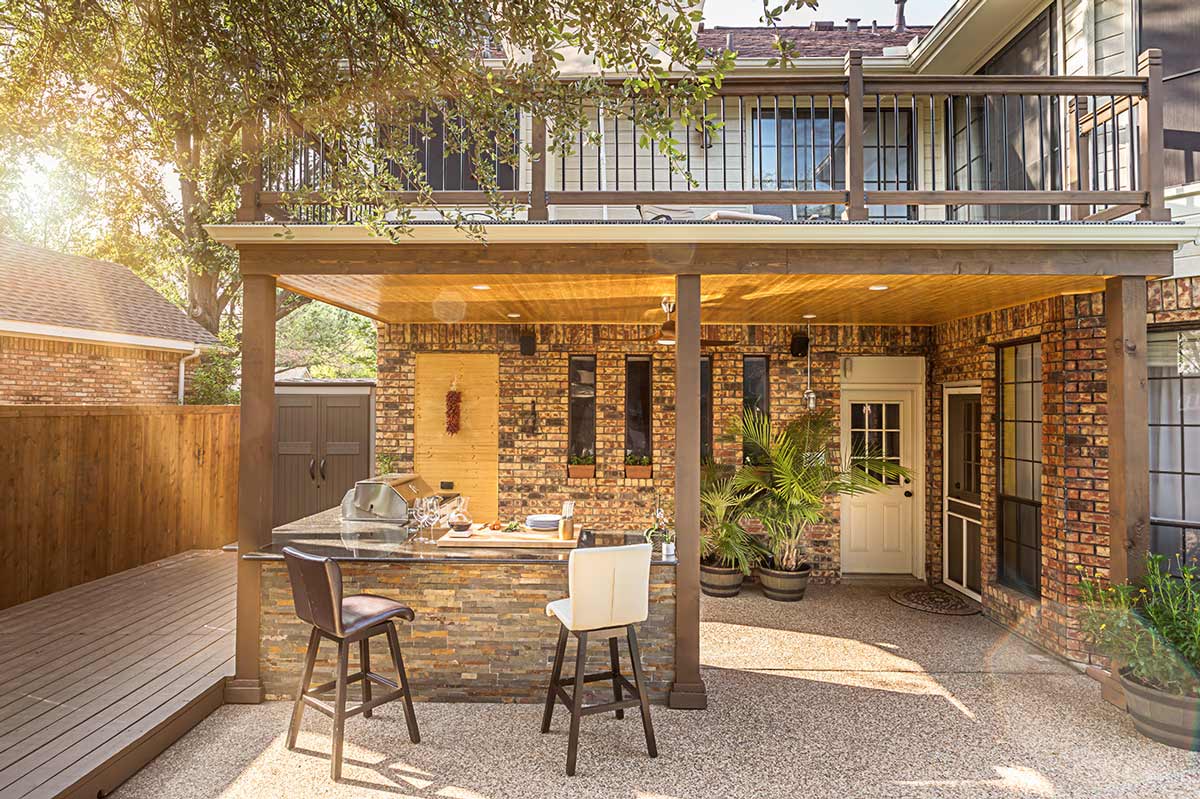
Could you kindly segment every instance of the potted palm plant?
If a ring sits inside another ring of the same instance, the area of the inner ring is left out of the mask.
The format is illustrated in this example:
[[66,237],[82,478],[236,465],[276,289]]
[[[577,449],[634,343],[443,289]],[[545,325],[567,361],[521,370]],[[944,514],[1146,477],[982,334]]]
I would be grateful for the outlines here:
[[596,461],[594,452],[586,451],[570,456],[568,460],[568,477],[578,479],[589,479],[595,477],[595,465]]
[[1119,665],[1117,675],[1125,694],[1126,705],[1136,729],[1148,738],[1178,748],[1200,751],[1200,576],[1195,565],[1177,564],[1177,574],[1170,573],[1167,560],[1160,555],[1148,555],[1144,579],[1138,584],[1103,586],[1088,580],[1081,582],[1083,605],[1079,616],[1082,628],[1098,651]]
[[701,549],[700,580],[702,593],[716,597],[731,597],[739,593],[745,577],[749,575],[762,556],[762,549],[741,525],[746,507],[746,495],[735,486],[731,475],[708,471],[702,483],[701,492]]
[[798,601],[804,596],[812,566],[807,561],[807,533],[813,525],[829,521],[828,502],[833,497],[877,492],[890,483],[908,477],[910,473],[898,464],[866,451],[850,453],[844,457],[835,443],[838,429],[835,417],[829,410],[808,412],[782,426],[773,426],[769,415],[749,408],[724,436],[729,440],[742,441],[747,449],[747,460],[732,476],[732,489],[744,497],[747,513],[759,520],[766,534],[771,558],[759,566],[759,575],[765,596],[780,601]]

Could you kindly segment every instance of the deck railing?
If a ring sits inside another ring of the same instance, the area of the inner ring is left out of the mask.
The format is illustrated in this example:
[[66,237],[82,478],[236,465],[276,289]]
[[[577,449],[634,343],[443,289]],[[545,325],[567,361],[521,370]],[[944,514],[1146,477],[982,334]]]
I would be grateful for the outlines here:
[[[1107,220],[1134,213],[1141,219],[1169,219],[1163,200],[1161,53],[1152,49],[1141,56],[1136,76],[866,76],[859,52],[848,53],[839,76],[728,79],[718,95],[693,112],[718,122],[714,129],[678,123],[672,135],[679,149],[674,163],[652,143],[642,147],[635,114],[591,110],[588,131],[573,130],[560,141],[541,119],[529,119],[513,133],[497,137],[494,151],[469,155],[446,151],[447,121],[423,125],[424,153],[420,160],[432,191],[392,191],[399,202],[429,201],[448,206],[486,206],[488,199],[473,175],[474,160],[490,159],[505,201],[527,206],[529,219],[547,219],[551,208],[605,207],[651,209],[745,207],[794,219],[837,217],[855,221],[872,218],[1023,219],[1061,218]],[[265,159],[261,180],[247,185],[242,218],[356,216],[355,208],[330,209],[319,206],[330,156],[323,143],[297,126],[275,131],[274,160]],[[527,140],[529,154],[518,167],[506,164]]]

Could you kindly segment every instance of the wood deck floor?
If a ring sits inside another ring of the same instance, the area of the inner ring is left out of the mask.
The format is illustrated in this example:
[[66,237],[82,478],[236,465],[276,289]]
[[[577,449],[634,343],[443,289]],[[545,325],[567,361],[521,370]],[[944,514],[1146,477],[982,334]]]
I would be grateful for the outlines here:
[[0,611],[0,798],[96,796],[105,794],[221,704],[222,681],[233,670],[236,554],[194,550]]

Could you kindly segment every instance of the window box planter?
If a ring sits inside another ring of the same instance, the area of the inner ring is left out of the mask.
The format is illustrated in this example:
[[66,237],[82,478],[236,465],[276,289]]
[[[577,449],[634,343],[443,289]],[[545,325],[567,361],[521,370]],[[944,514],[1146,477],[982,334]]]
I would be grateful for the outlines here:
[[1167,693],[1147,685],[1130,677],[1126,668],[1120,671],[1120,682],[1124,690],[1126,706],[1137,730],[1146,737],[1169,746],[1192,751],[1200,751],[1200,698]]
[[587,465],[568,465],[568,477],[571,479],[594,479],[595,475],[595,464]]
[[764,595],[773,600],[780,601],[798,601],[803,599],[811,572],[810,564],[804,564],[800,571],[791,571],[777,570],[764,565],[758,566],[758,576]]
[[625,476],[629,479],[651,479],[653,469],[652,465],[637,465],[625,464]]
[[744,573],[740,569],[714,566],[701,563],[700,568],[700,584],[702,592],[708,596],[719,597],[734,597],[740,592],[744,578]]

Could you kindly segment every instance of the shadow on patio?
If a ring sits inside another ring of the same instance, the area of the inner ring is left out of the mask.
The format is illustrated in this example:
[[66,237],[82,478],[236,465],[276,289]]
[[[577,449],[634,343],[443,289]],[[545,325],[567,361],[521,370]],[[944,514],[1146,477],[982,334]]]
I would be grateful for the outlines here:
[[979,617],[932,616],[891,603],[886,583],[853,583],[814,587],[800,605],[773,604],[752,589],[732,600],[704,600],[703,651],[711,708],[704,714],[655,708],[661,757],[647,760],[635,719],[592,718],[584,727],[578,779],[561,774],[566,731],[562,716],[549,736],[537,734],[539,706],[418,704],[424,743],[408,745],[400,709],[386,706],[373,721],[354,720],[348,725],[346,783],[328,782],[328,721],[309,713],[297,753],[286,752],[282,743],[290,705],[225,706],[117,792],[119,799],[178,797],[361,796],[476,797],[588,796],[1073,797],[1193,796],[1200,758],[1140,739],[1124,715],[1101,701],[1095,683]]

